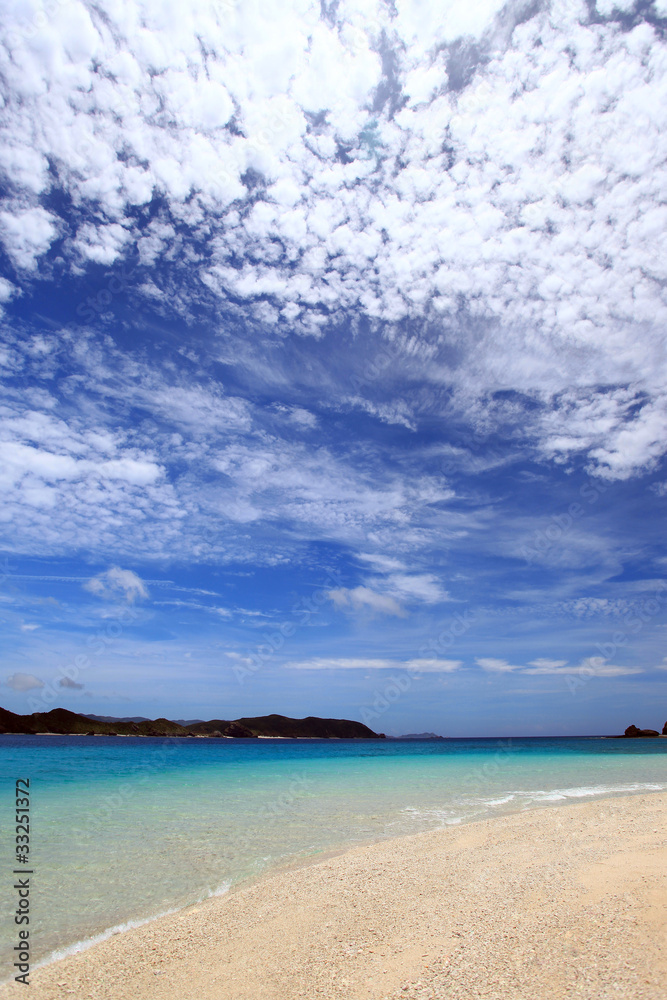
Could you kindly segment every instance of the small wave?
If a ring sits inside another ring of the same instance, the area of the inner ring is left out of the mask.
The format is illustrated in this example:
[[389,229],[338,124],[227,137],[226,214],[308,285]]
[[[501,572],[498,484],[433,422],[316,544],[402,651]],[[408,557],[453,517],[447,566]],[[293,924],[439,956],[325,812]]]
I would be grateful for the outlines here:
[[496,806],[503,805],[511,801],[515,798],[515,793],[510,793],[504,797],[497,799],[487,800],[483,800],[483,805],[491,807]]
[[455,825],[461,823],[465,817],[457,814],[453,814],[453,810],[441,809],[428,809],[412,807],[406,807],[401,810],[402,813],[408,813],[412,817],[418,820],[422,820],[439,822],[448,825]]
[[110,937],[145,925],[153,921],[176,913],[187,907],[200,903],[207,899],[224,895],[228,892],[231,884],[224,882],[216,889],[207,891],[183,906],[171,908],[145,918],[127,921],[113,926],[97,934],[56,950],[47,957],[35,963],[34,967],[44,966],[81,952],[85,951]]

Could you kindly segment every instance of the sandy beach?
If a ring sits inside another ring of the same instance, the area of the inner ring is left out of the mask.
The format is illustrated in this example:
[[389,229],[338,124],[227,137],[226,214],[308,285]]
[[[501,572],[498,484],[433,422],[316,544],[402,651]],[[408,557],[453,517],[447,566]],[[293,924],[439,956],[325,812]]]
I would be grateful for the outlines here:
[[[445,1000],[554,1000],[569,998],[653,1000],[667,996],[667,794],[651,794],[536,810],[361,847],[311,863],[296,865],[234,891],[113,937],[79,954],[33,971],[29,996],[41,1000],[64,998],[103,1000],[330,1000]],[[23,985],[11,983],[0,988],[2,1000],[26,996]]]

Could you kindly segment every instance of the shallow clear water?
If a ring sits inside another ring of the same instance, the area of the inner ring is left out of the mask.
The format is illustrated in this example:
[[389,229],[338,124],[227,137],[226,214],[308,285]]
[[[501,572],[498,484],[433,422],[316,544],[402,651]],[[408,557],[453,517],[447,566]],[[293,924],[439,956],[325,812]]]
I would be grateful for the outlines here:
[[114,927],[142,920],[217,892],[295,857],[524,809],[609,796],[667,789],[667,740],[615,741],[600,738],[418,741],[167,740],[159,739],[1,736],[0,741],[0,799],[4,890],[0,924],[1,979],[7,979],[14,939],[12,882],[14,783],[18,776],[31,779],[31,947],[34,962]]

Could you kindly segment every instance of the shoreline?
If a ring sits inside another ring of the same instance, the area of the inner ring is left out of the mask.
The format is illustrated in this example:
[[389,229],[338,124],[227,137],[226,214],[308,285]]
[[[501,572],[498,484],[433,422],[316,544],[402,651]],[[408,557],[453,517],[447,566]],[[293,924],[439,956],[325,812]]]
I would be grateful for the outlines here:
[[[371,742],[379,741],[386,742],[420,742],[415,737],[388,736],[364,737],[276,736],[259,734],[251,738],[237,737],[222,734],[215,736],[200,733],[184,734],[165,733],[161,734],[133,733],[79,733],[67,732],[61,733],[49,731],[25,733],[5,731],[0,736],[22,737],[49,736],[65,736],[81,738],[103,737],[108,738],[167,739],[181,740],[204,739],[223,739],[237,742],[250,743],[257,739],[272,740],[340,742],[349,740]],[[422,742],[436,742],[518,740],[543,740],[602,739],[609,740],[628,739],[642,742],[657,739],[667,739],[667,733],[656,733],[651,736],[635,736],[600,734],[588,734],[576,736],[553,735],[549,736],[482,736],[425,738]]]
[[[602,990],[561,992],[519,979],[539,976],[555,947],[558,954],[552,969],[580,977],[568,941],[587,937],[597,976],[615,968],[614,997],[667,998],[667,792],[654,792],[539,808],[296,859],[224,893],[150,919],[119,934],[112,929],[90,946],[37,966],[31,970],[32,995],[41,1000],[61,999],[69,988],[75,996],[114,1000],[171,1000],[196,993],[204,1000],[294,1000],[319,996],[345,1000],[440,996],[436,980],[447,981],[447,998],[531,996],[531,1000],[606,995]],[[478,980],[477,991],[493,986],[494,992],[473,992],[457,978],[459,937],[465,941],[467,955],[484,948],[485,932],[498,950],[498,916],[504,914],[503,931],[526,924],[504,964],[489,954],[478,970],[467,968],[466,981]],[[647,955],[645,982],[624,966],[640,967],[638,952]],[[651,935],[642,932],[650,910],[659,941],[651,947]],[[0,986],[1,999],[22,996],[17,983]],[[534,935],[546,923],[561,922],[561,934]],[[618,920],[626,922],[627,949],[619,939]],[[516,874],[534,872],[528,882],[533,898]],[[586,890],[597,912],[586,917]],[[636,895],[636,906],[627,907],[627,892]],[[517,967],[516,950],[527,959]],[[514,971],[507,984],[507,960]]]

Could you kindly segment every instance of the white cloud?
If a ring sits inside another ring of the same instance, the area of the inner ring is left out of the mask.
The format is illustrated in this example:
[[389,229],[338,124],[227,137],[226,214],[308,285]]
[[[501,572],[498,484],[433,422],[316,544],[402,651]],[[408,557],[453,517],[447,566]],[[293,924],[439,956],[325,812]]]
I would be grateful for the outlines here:
[[336,658],[329,658],[316,657],[306,660],[286,663],[285,667],[289,669],[312,670],[347,669],[392,669],[397,666],[397,662],[388,659]]
[[496,658],[477,658],[475,662],[486,672],[499,673],[517,673],[523,675],[544,675],[579,676],[583,678],[600,677],[614,677],[635,675],[644,671],[640,668],[619,666],[610,664],[603,658],[594,656],[583,659],[579,664],[569,664],[564,660],[556,660],[548,658],[539,658],[529,662],[528,666],[510,664],[507,660]]
[[[370,566],[375,575],[369,578],[365,585],[355,591],[368,591],[392,600],[399,606],[408,603],[436,604],[449,600],[449,595],[442,587],[436,576],[431,573],[410,573],[403,561],[394,557],[377,553],[358,553],[357,558]],[[362,599],[360,594],[354,599],[357,603]],[[428,486],[426,485],[423,493],[428,494]]]
[[10,301],[13,296],[18,292],[18,288],[5,278],[0,276],[0,303],[4,303]]
[[0,237],[10,258],[19,270],[32,270],[36,268],[38,258],[48,249],[58,232],[58,227],[56,217],[40,207],[27,208],[17,207],[10,210],[0,211]]
[[121,596],[129,603],[133,603],[138,598],[146,599],[149,595],[147,588],[139,576],[131,570],[124,569],[116,566],[92,578],[84,584],[84,588],[97,596],[107,599],[115,599]]
[[462,661],[458,660],[428,659],[414,659],[407,662],[406,669],[412,671],[430,673],[443,673],[453,672],[459,669],[462,665]]
[[417,425],[410,408],[406,402],[402,400],[390,403],[377,403],[360,396],[354,396],[349,399],[350,406],[363,410],[387,424],[401,425],[412,431],[417,430]]
[[521,673],[531,675],[575,675],[586,679],[594,676],[607,678],[614,677],[635,675],[643,672],[642,668],[620,666],[609,664],[604,658],[595,656],[585,658],[578,664],[571,664],[567,665],[567,661],[562,661],[546,659],[539,659],[531,662],[530,667],[522,668]]
[[356,557],[364,562],[370,563],[375,571],[388,573],[392,571],[404,571],[408,569],[403,562],[397,558],[377,553],[358,553]]
[[327,595],[337,608],[350,608],[354,610],[369,610],[405,618],[406,612],[393,597],[378,593],[364,586],[358,586],[354,588],[339,588],[328,591]]
[[228,608],[208,605],[193,601],[186,601],[178,599],[161,601],[154,601],[153,604],[157,606],[172,607],[179,607],[188,608],[196,610],[202,610],[216,615],[223,618],[227,619],[232,617],[232,613]]
[[429,604],[440,603],[449,599],[447,592],[441,587],[437,578],[432,574],[425,573],[419,574],[391,573],[387,576],[385,586],[389,593],[394,595],[398,600],[413,601],[419,601]]
[[567,664],[567,660],[557,660],[546,658],[537,658],[537,659],[530,661],[530,666],[536,668],[536,671],[548,673],[556,671]]
[[[0,453],[5,458],[0,473],[5,502],[0,517],[12,520],[13,544],[26,551],[55,553],[83,547],[109,560],[132,560],[140,550],[147,559],[166,552],[202,559],[284,560],[307,538],[329,539],[356,548],[370,544],[404,553],[425,542],[404,529],[430,515],[430,505],[448,494],[413,467],[389,471],[378,453],[354,454],[334,440],[329,447],[295,432],[295,427],[310,430],[311,422],[304,407],[264,408],[236,396],[226,395],[218,383],[197,384],[197,373],[177,372],[167,358],[164,365],[144,365],[134,356],[84,334],[64,331],[56,336],[10,341],[14,365],[51,385],[56,371],[68,368],[73,374],[63,382],[64,396],[8,391],[1,409]],[[441,597],[435,577],[406,573],[402,559],[395,559],[396,580],[365,585],[400,604],[403,599],[426,600]],[[291,530],[268,543],[269,526],[280,523]],[[282,384],[285,378],[278,355],[270,373]],[[252,525],[251,541],[238,532],[238,525]],[[375,564],[375,573],[385,573],[391,566]]]
[[17,672],[8,677],[5,685],[17,692],[24,692],[30,690],[44,687],[44,682],[38,678],[31,674]]
[[[78,432],[50,414],[28,409],[13,409],[6,404],[4,410],[5,417],[0,444],[0,457],[3,463],[2,478],[5,484],[12,485],[27,477],[40,481],[41,485],[67,481],[86,481],[90,483],[102,480],[118,481],[137,486],[144,486],[154,483],[162,474],[162,468],[148,456],[125,451],[120,440],[102,429]],[[110,457],[110,453],[116,452],[118,457]],[[38,445],[26,442],[38,440]]]
[[522,670],[522,666],[513,665],[509,664],[507,660],[504,659],[485,657],[476,658],[475,662],[486,672],[499,673],[509,673]]
[[338,658],[327,658],[315,657],[304,661],[288,662],[284,666],[289,669],[312,670],[391,670],[402,669],[414,673],[449,673],[458,670],[461,666],[461,661],[455,660],[425,659],[416,659],[405,661],[399,661],[390,659]]
[[299,406],[287,406],[279,403],[275,408],[277,412],[283,414],[288,421],[295,426],[300,428],[309,429],[315,428],[318,423],[317,417],[307,409]]
[[[160,520],[164,539],[173,534],[183,513],[174,497],[173,486],[165,481],[164,467],[155,460],[154,449],[148,439],[144,450],[135,446],[137,436],[130,425],[125,432],[119,430],[118,420],[103,413],[91,398],[99,384],[99,374],[95,369],[96,358],[91,356],[91,370],[87,379],[88,404],[83,402],[85,393],[78,393],[82,411],[74,414],[66,402],[45,393],[7,389],[0,410],[2,418],[0,434],[0,486],[3,492],[3,509],[0,520],[11,520],[15,529],[14,543],[24,551],[62,551],[83,546],[95,551],[105,547],[112,536],[123,533],[127,541],[148,530],[147,513]],[[36,366],[46,373],[58,362],[58,338],[34,338],[21,346],[20,368]],[[76,346],[81,356],[86,358],[85,340]]]

